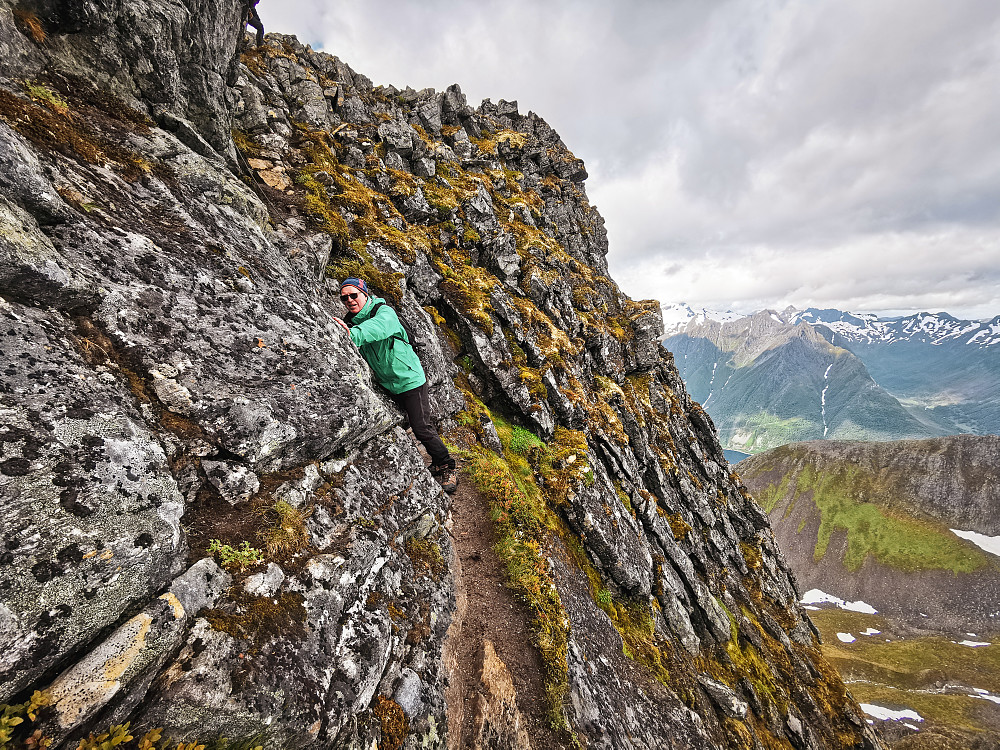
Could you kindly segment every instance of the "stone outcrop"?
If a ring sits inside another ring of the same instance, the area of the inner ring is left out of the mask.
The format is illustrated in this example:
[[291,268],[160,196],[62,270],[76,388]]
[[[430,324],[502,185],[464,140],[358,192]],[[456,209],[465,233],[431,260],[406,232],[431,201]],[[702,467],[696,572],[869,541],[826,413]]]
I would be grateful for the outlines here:
[[[505,101],[470,106],[457,85],[443,92],[377,87],[339,60],[279,35],[237,58],[239,7],[235,2],[0,2],[0,352],[0,489],[4,545],[0,592],[0,695],[60,748],[128,721],[136,738],[160,726],[174,742],[249,738],[267,748],[445,748],[450,738],[443,643],[457,603],[448,503],[352,344],[335,324],[337,279],[361,274],[413,327],[442,426],[491,506],[509,561],[510,585],[527,603],[554,735],[565,747],[881,747],[843,686],[824,660],[764,515],[729,470],[710,419],[688,396],[666,349],[657,303],[630,301],[607,274],[604,222],[585,196],[586,169],[542,118]],[[487,658],[483,678],[491,696],[464,714],[510,718],[496,743],[519,747],[517,712],[502,665]]]

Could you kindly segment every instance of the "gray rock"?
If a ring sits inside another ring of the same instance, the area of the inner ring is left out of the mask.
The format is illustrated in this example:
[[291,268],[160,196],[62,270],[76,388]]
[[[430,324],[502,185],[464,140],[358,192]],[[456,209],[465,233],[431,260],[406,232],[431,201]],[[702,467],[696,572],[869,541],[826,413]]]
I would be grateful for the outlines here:
[[434,176],[436,172],[436,164],[433,158],[421,157],[423,158],[414,159],[412,165],[413,172],[416,176],[424,178],[429,178]]
[[61,661],[62,655],[81,647],[130,608],[147,599],[176,572],[185,543],[179,523],[184,506],[160,443],[139,412],[127,385],[117,378],[99,379],[70,341],[76,339],[81,352],[97,352],[100,343],[70,330],[61,315],[0,301],[0,347],[9,391],[0,396],[0,493],[4,500],[3,529],[7,552],[0,574],[5,604],[13,616],[4,632],[1,701],[7,699]]
[[385,166],[389,169],[393,169],[406,172],[409,172],[411,168],[409,163],[400,153],[393,151],[388,154],[385,159]]
[[[104,707],[120,692],[126,691],[148,672],[155,672],[180,642],[187,622],[195,612],[214,603],[232,580],[211,560],[206,558],[198,562],[174,582],[170,589],[117,629],[97,647],[89,651],[86,656],[60,675],[46,688],[54,713],[53,718],[43,724],[43,733],[57,743]],[[104,679],[94,679],[98,674]]]
[[698,682],[705,690],[713,701],[726,716],[730,718],[741,719],[745,718],[749,707],[746,701],[742,700],[734,691],[723,684],[704,675],[698,675]]
[[65,222],[71,218],[72,212],[41,172],[41,166],[35,156],[20,137],[4,122],[0,121],[0,190],[16,201],[41,224],[49,224]]
[[409,669],[404,669],[398,686],[393,694],[393,698],[400,706],[410,719],[419,716],[423,709],[422,701],[423,685],[417,673]]
[[273,597],[280,588],[286,577],[283,571],[279,566],[272,562],[268,564],[266,571],[249,576],[244,584],[244,590],[251,595],[261,597]]
[[413,152],[416,135],[412,128],[403,123],[395,122],[386,122],[378,126],[378,134],[389,150],[406,157]]

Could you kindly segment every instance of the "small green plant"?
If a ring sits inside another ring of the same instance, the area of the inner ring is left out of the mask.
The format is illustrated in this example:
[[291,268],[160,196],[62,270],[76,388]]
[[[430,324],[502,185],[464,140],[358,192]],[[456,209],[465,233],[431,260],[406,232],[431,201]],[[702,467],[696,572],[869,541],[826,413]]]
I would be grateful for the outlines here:
[[122,725],[115,725],[110,727],[108,731],[97,735],[92,734],[86,738],[81,740],[77,750],[108,750],[131,741],[133,737],[129,732],[129,722]]
[[603,588],[597,592],[596,601],[601,608],[607,610],[612,606],[612,596],[610,590]]
[[24,709],[24,704],[16,704],[14,705],[4,705],[2,714],[0,714],[0,750],[7,750],[10,746],[15,728],[25,720],[22,716]]
[[52,110],[61,115],[67,115],[69,110],[67,103],[53,91],[43,84],[26,82],[24,83],[25,89],[32,98],[45,104]]
[[534,449],[544,449],[544,444],[539,438],[529,431],[519,426],[512,426],[508,443],[509,450],[519,455],[529,455]]
[[[22,724],[26,718],[31,721],[36,721],[38,709],[51,704],[51,699],[46,692],[36,690],[27,702],[20,704],[4,705],[0,706],[0,750],[7,750],[13,747],[13,736],[16,727]],[[44,748],[49,746],[51,740],[43,736],[40,731],[35,731],[25,742],[25,747],[38,748]]]
[[235,567],[242,571],[252,565],[263,562],[263,556],[261,550],[251,547],[248,541],[243,541],[237,549],[216,539],[212,539],[208,549],[209,553],[218,554],[222,566],[228,568]]

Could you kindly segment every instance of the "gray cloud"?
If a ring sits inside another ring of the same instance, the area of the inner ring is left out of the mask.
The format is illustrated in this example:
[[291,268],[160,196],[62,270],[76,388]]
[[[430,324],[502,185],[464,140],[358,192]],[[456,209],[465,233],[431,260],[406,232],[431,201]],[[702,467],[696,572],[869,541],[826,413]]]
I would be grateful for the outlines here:
[[1000,143],[994,135],[1000,116],[1000,6],[992,0],[728,0],[721,2],[632,0],[613,3],[583,0],[446,2],[266,0],[259,7],[268,29],[285,31],[339,56],[378,83],[441,88],[458,81],[474,103],[485,97],[513,99],[542,115],[589,166],[588,192],[608,222],[611,272],[632,296],[742,309],[789,304],[832,306],[861,311],[939,309],[973,317],[1000,313]]

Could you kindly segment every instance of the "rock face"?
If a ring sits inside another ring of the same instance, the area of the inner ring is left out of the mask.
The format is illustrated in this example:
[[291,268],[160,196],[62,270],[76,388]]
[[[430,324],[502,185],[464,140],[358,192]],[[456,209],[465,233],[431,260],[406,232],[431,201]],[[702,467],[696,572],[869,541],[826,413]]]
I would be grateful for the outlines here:
[[967,540],[970,531],[982,538],[1000,536],[1000,471],[1000,437],[959,435],[925,440],[876,443],[817,441],[785,446],[741,461],[737,470],[769,512],[777,539],[803,590],[816,588],[848,601],[863,600],[886,615],[896,616],[921,626],[956,632],[994,630],[1000,603],[1000,559]]
[[357,351],[335,323],[337,279],[359,274],[410,323],[449,439],[490,501],[514,590],[525,600],[541,664],[554,745],[596,747],[882,747],[825,661],[764,516],[728,468],[711,421],[686,393],[661,336],[658,304],[628,300],[607,275],[605,231],[582,186],[587,171],[542,119],[506,101],[470,107],[456,85],[443,92],[377,88],[342,62],[279,35],[237,59],[238,2],[10,2],[0,0],[0,415],[0,490],[4,544],[0,589],[0,698],[27,718],[14,742],[37,730],[61,748],[129,721],[134,736],[161,726],[173,742],[249,738],[267,748],[445,748],[453,712],[484,718],[481,745],[521,746],[520,708],[502,661],[484,658],[482,703],[463,707],[446,704],[443,645],[459,594],[451,568],[450,506]]

